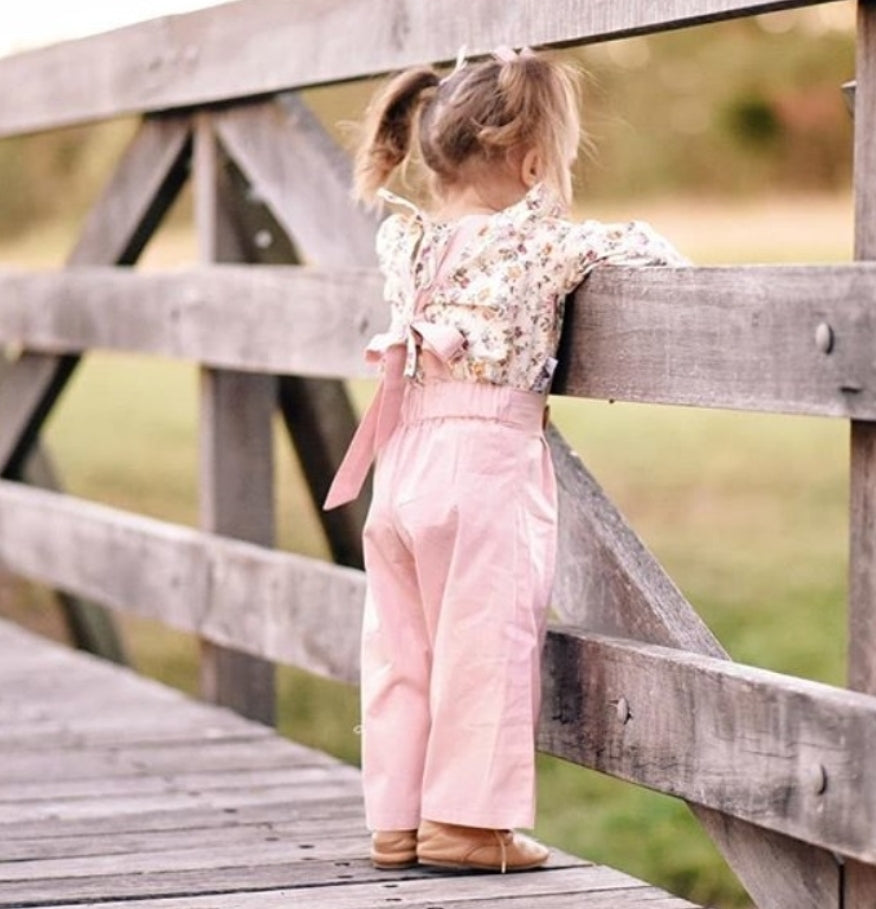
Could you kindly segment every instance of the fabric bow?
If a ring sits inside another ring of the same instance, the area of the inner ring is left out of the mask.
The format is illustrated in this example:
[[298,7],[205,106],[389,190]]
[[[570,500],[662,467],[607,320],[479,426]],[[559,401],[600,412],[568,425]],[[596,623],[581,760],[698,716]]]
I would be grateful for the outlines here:
[[326,511],[347,503],[358,497],[374,458],[392,434],[399,421],[407,380],[416,374],[420,348],[425,349],[437,357],[444,365],[449,365],[465,348],[465,339],[460,331],[450,326],[435,324],[416,317],[406,326],[401,334],[389,332],[374,336],[365,349],[366,362],[383,362],[383,377],[374,399],[362,419],[331,485],[323,507]]

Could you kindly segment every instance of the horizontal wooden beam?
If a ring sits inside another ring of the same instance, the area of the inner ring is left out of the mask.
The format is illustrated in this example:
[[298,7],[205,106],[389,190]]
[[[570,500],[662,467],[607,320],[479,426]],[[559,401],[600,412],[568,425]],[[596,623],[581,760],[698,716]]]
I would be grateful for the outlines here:
[[212,642],[348,682],[356,681],[358,672],[358,629],[364,592],[364,577],[359,571],[156,520],[8,481],[0,481],[0,563],[8,570],[75,595],[195,633]]
[[570,312],[555,391],[571,395],[631,401],[725,407],[734,409],[856,417],[873,414],[876,391],[876,361],[871,357],[876,328],[876,272],[872,264],[842,266],[757,266],[677,269],[595,270],[579,293]]
[[0,340],[35,350],[53,353],[105,349],[149,353],[194,360],[213,367],[261,372],[327,376],[366,376],[362,351],[371,333],[384,329],[388,319],[378,274],[372,270],[351,270],[328,273],[300,266],[217,265],[184,271],[136,273],[128,270],[79,268],[61,273],[0,271]]
[[292,6],[285,0],[242,0],[182,15],[164,17],[106,33],[0,59],[0,137],[134,113],[192,106],[383,73],[423,62],[452,60],[462,44],[473,54],[485,54],[498,45],[557,45],[581,43],[814,4],[826,0],[664,0],[660,3],[594,0],[456,0],[428,4],[418,0],[299,0]]
[[[868,759],[876,747],[876,698],[696,654],[560,628],[550,633],[544,666],[545,697],[540,738],[541,747],[564,758],[708,806],[865,861],[876,861],[876,765]],[[349,682],[357,679],[359,631],[365,580],[359,571],[175,525],[7,481],[0,481],[0,565],[18,574],[201,635],[214,642]]]
[[876,698],[715,658],[639,642],[584,634],[567,627],[551,629],[546,648],[540,749],[556,756],[651,788],[870,863],[876,863],[876,763],[870,758],[876,748]]
[[[876,310],[876,263],[833,266],[760,266],[729,268],[643,269],[604,268],[593,273],[570,305],[555,392],[582,397],[871,419],[876,418]],[[56,274],[0,270],[0,341],[52,354],[106,348],[183,357],[221,368],[324,377],[367,377],[361,352],[368,335],[385,327],[388,317],[379,276],[374,270],[325,271],[297,266],[219,266],[193,270],[137,274],[122,269],[80,268]]]

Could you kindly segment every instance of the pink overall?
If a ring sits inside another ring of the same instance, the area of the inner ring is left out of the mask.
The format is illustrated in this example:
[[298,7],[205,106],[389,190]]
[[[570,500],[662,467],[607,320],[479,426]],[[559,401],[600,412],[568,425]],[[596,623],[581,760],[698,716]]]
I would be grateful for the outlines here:
[[506,387],[457,382],[439,382],[407,388],[400,425],[378,458],[373,499],[364,534],[368,579],[362,646],[363,770],[367,821],[372,830],[415,829],[422,818],[471,826],[497,828],[534,826],[534,737],[539,705],[540,656],[553,571],[556,516],[554,476],[542,429],[544,402],[541,395]]
[[519,202],[485,220],[440,224],[392,193],[384,197],[413,210],[413,217],[390,216],[378,231],[377,250],[392,311],[390,330],[372,340],[368,353],[384,362],[384,380],[333,483],[326,508],[354,499],[375,453],[377,457],[373,500],[363,536],[368,583],[362,643],[363,763],[367,821],[376,830],[416,829],[421,819],[494,829],[532,826],[534,818],[534,733],[539,704],[539,661],[554,565],[556,529],[555,481],[542,427],[545,399],[553,373],[565,298],[597,264],[682,265],[687,261],[646,223],[569,222],[549,187],[538,183]]
[[[374,830],[416,829],[422,819],[486,828],[533,827],[535,809],[535,733],[540,697],[540,660],[554,566],[556,526],[556,492],[552,464],[543,433],[545,395],[491,383],[450,380],[445,364],[461,349],[458,331],[414,318],[407,348],[398,344],[383,351],[384,380],[329,494],[326,508],[354,498],[373,454],[377,454],[372,503],[363,533],[367,586],[361,653],[363,777],[367,825]],[[403,371],[412,354],[423,359],[427,379],[421,384],[406,380]],[[415,317],[421,315],[428,288],[418,294]]]

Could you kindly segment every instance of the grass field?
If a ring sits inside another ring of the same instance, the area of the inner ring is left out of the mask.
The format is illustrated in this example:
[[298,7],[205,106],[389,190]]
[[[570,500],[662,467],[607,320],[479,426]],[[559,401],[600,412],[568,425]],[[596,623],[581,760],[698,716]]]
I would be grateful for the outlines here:
[[[845,422],[565,400],[552,404],[556,422],[736,660],[837,684],[844,676],[848,431]],[[196,462],[197,372],[187,364],[96,354],[81,367],[49,423],[46,437],[70,491],[90,498],[183,523],[197,521]],[[729,909],[747,905],[740,889],[682,804],[546,758],[541,762],[538,834],[557,845],[626,870],[704,904]],[[849,258],[851,213],[846,199],[812,198],[723,205],[699,202],[654,203],[651,210],[631,212],[651,219],[697,262],[834,261]],[[279,675],[281,728],[287,734],[356,761],[356,692],[284,668]],[[125,620],[126,640],[139,669],[192,691],[196,688],[196,643],[143,621]],[[277,428],[278,531],[281,545],[319,557],[326,554],[315,517],[307,502],[288,445]],[[45,594],[28,586],[7,587],[0,597],[0,610],[57,633]],[[0,264],[34,265],[60,262],[61,236],[48,234],[41,243],[27,236],[0,250]],[[178,228],[156,244],[147,261],[150,265],[173,265],[190,257],[191,239]],[[593,213],[602,217],[624,217],[629,213],[617,207]],[[366,382],[353,389],[362,402],[371,390]]]

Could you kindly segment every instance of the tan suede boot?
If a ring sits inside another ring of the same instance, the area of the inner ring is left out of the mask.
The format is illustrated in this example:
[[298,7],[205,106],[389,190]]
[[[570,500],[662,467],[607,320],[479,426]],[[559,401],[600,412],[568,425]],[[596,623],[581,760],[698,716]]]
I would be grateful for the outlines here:
[[499,830],[461,826],[424,820],[419,828],[417,846],[417,856],[420,863],[424,865],[460,869],[471,869],[500,872],[529,870],[542,866],[549,856],[549,849],[529,837],[510,830]]
[[400,870],[414,866],[417,862],[417,830],[394,830],[392,831],[375,831],[372,835],[370,856],[373,866],[380,870]]

